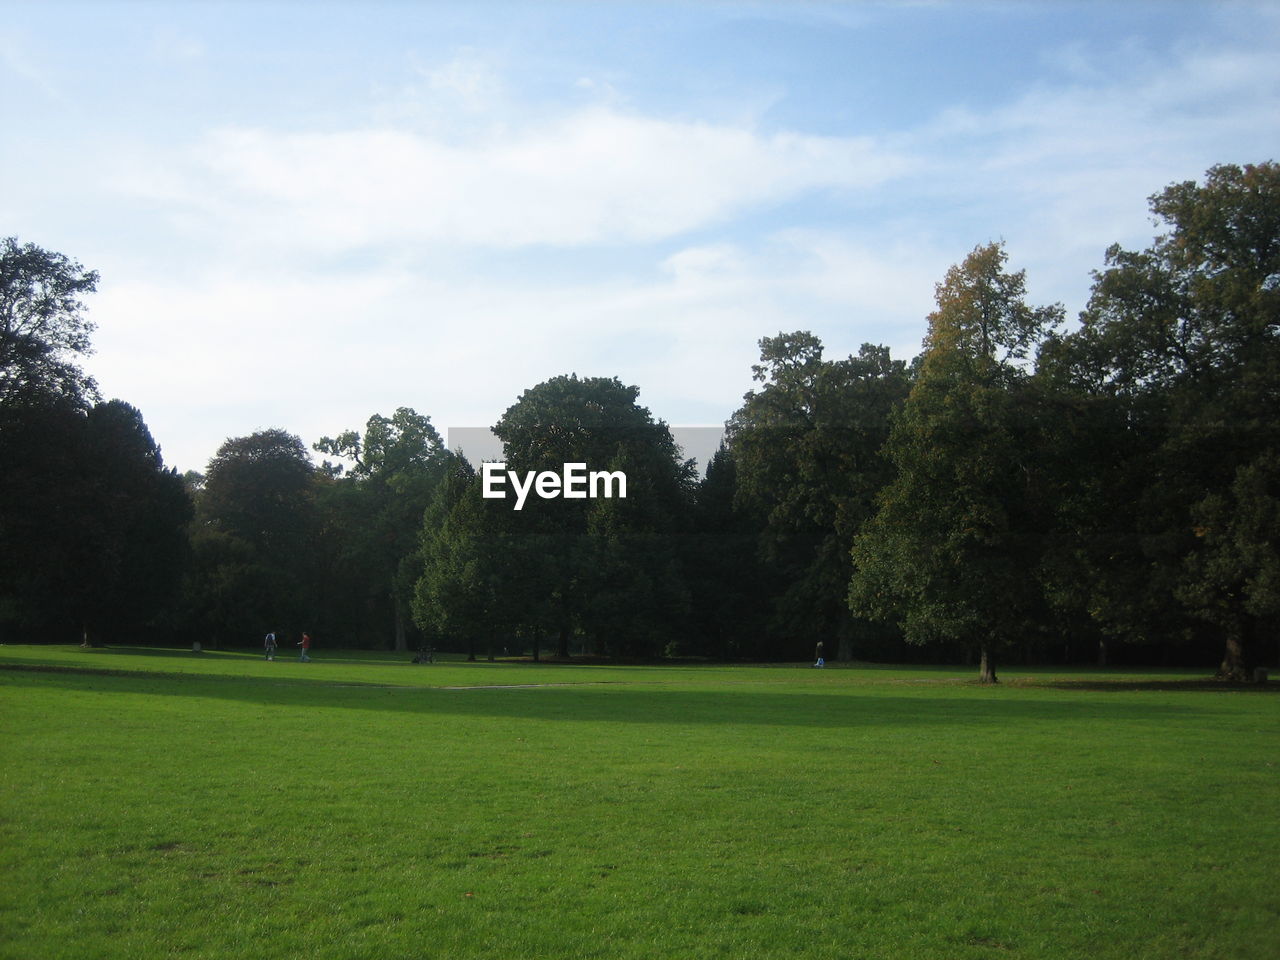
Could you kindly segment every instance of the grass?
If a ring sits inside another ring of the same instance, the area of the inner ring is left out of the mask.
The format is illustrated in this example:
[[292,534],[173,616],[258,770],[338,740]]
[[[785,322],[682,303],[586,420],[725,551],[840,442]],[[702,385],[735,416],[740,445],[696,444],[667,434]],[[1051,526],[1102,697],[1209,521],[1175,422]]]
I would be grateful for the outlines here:
[[1254,958],[1273,958],[1280,935],[1280,700],[1273,691],[1201,685],[1187,672],[1011,671],[994,690],[969,683],[969,668],[630,667],[448,663],[417,667],[392,656],[316,651],[315,663],[267,662],[252,654],[0,646],[0,957],[631,958]]

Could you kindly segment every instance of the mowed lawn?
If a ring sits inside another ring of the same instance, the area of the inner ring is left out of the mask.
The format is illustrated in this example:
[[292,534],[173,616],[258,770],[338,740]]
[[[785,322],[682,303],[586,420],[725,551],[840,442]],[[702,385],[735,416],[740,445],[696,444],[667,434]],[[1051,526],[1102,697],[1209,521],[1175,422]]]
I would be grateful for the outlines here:
[[996,689],[969,683],[971,670],[707,666],[645,668],[466,663],[415,666],[391,656],[318,651],[311,665],[244,654],[0,646],[0,956],[8,958],[291,957],[324,958],[1012,958],[1274,958],[1280,955],[1280,697],[1277,690],[1199,686],[1191,674],[1006,671]]

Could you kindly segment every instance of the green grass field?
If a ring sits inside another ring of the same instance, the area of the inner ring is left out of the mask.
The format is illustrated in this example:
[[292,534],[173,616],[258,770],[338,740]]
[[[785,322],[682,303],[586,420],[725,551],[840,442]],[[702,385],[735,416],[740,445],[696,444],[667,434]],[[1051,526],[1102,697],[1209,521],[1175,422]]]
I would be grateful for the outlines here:
[[465,663],[415,666],[389,655],[318,651],[311,665],[235,653],[3,646],[0,650],[0,956],[7,958],[630,958],[1267,958],[1280,954],[1280,692],[1196,684],[1194,674],[1006,671],[997,689],[969,683],[972,671],[940,668],[614,667]]

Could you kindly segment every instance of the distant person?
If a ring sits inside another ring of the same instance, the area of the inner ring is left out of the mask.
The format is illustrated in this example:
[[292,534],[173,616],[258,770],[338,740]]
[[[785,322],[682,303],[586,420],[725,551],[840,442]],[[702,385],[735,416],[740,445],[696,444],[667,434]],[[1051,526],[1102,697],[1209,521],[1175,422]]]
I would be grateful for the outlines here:
[[297,643],[301,648],[299,660],[302,662],[311,662],[309,655],[309,651],[311,644],[311,639],[308,634],[304,632],[301,640]]
[[824,649],[824,644],[822,641],[818,641],[816,647],[815,655],[816,661],[814,665],[817,668],[825,668]]
[[277,648],[277,642],[274,632],[269,632],[265,638],[264,643],[266,659],[269,661],[274,660]]

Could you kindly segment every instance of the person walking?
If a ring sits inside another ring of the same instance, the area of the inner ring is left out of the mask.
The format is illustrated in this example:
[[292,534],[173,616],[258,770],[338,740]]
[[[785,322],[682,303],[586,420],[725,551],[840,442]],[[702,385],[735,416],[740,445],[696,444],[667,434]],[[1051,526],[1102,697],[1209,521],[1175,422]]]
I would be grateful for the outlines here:
[[311,662],[309,655],[309,651],[311,644],[311,639],[308,634],[304,632],[301,639],[298,644],[301,648],[300,656],[299,658],[300,662]]
[[265,656],[268,661],[274,660],[277,648],[277,642],[274,632],[268,632],[264,640]]

